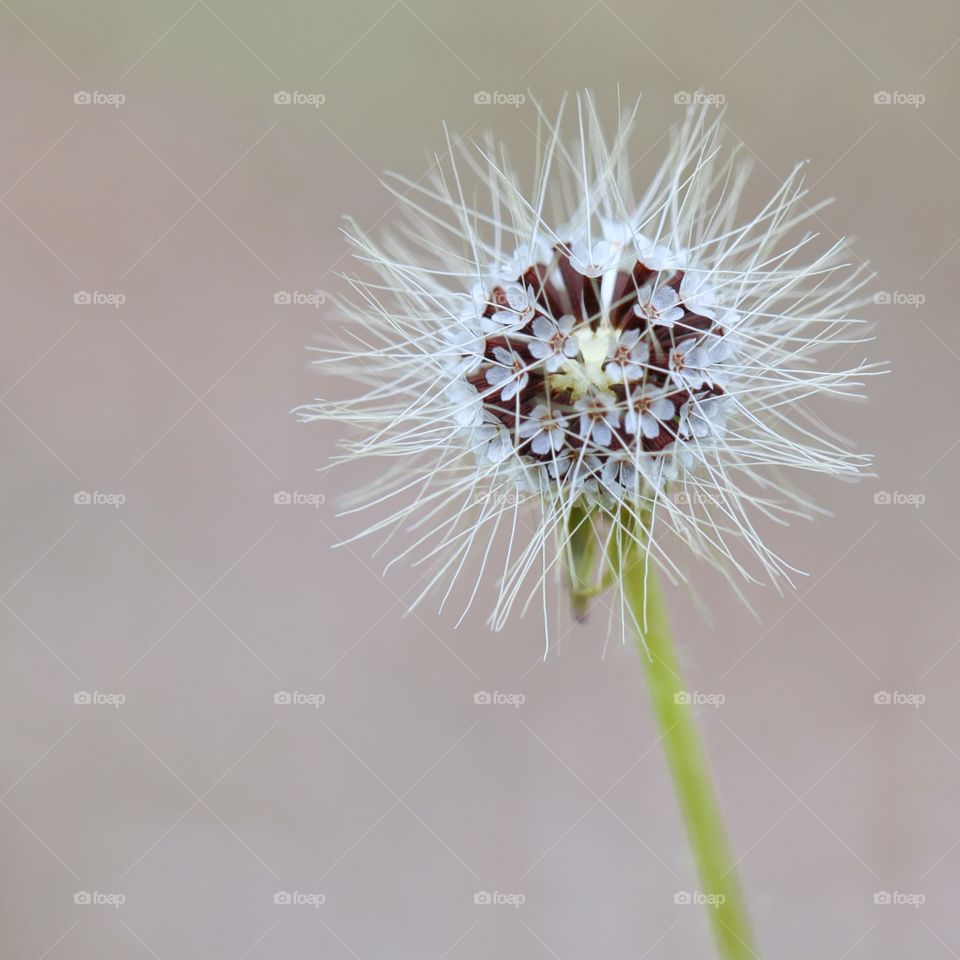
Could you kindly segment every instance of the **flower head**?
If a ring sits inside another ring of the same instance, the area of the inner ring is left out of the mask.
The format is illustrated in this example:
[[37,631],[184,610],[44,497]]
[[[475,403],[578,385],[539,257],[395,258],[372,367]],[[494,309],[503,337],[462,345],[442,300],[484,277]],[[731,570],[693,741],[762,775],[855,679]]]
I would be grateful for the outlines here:
[[[660,171],[637,198],[632,187],[630,138],[643,132],[629,115],[606,140],[591,99],[578,99],[580,142],[565,149],[561,121],[541,118],[547,138],[536,193],[529,194],[492,139],[480,149],[452,144],[447,168],[425,185],[404,182],[402,231],[381,243],[357,233],[353,242],[377,276],[353,281],[361,302],[341,304],[341,319],[354,330],[350,343],[335,344],[319,362],[363,385],[354,401],[305,405],[301,418],[353,422],[364,436],[344,441],[348,457],[381,457],[393,468],[378,478],[366,499],[396,506],[367,532],[413,531],[403,550],[433,564],[430,587],[469,570],[473,552],[482,576],[501,533],[498,594],[490,623],[499,629],[518,600],[529,601],[558,575],[582,593],[583,527],[595,542],[596,588],[615,583],[624,543],[642,544],[646,559],[679,580],[678,547],[752,578],[749,557],[774,581],[789,579],[790,569],[759,537],[754,518],[795,516],[806,504],[779,476],[787,468],[853,477],[869,463],[823,426],[805,402],[816,394],[853,395],[873,364],[838,367],[820,357],[838,340],[848,349],[868,272],[844,264],[840,242],[811,255],[814,234],[797,241],[796,229],[812,214],[802,202],[800,166],[753,218],[737,221],[746,166],[721,144],[721,122],[693,109],[676,131]],[[479,174],[490,197],[473,208],[462,198],[478,194],[464,183],[464,168]]]

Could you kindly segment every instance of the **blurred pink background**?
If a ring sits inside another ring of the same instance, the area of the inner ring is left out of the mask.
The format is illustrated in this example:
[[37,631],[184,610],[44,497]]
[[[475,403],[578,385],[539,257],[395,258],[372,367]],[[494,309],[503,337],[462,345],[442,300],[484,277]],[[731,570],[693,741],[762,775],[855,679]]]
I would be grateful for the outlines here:
[[[603,617],[563,633],[558,652],[542,663],[540,627],[516,620],[500,635],[425,606],[403,617],[418,576],[371,559],[368,545],[331,550],[359,521],[336,517],[338,500],[362,474],[317,475],[339,432],[297,425],[288,410],[330,390],[304,349],[337,319],[307,304],[275,304],[275,294],[345,289],[340,215],[350,213],[366,228],[390,222],[392,199],[377,183],[384,168],[418,178],[443,148],[442,120],[457,132],[496,127],[516,158],[533,155],[534,108],[475,104],[477,92],[533,93],[552,111],[562,94],[589,85],[603,104],[642,95],[641,120],[656,140],[681,114],[676,94],[700,88],[726,98],[726,124],[757,159],[751,199],[765,197],[798,159],[809,158],[814,198],[837,196],[818,224],[826,238],[850,233],[878,271],[874,358],[891,358],[893,373],[872,383],[870,404],[832,405],[833,423],[877,456],[877,477],[855,485],[805,484],[834,517],[769,533],[778,548],[810,574],[792,596],[749,587],[756,619],[707,571],[695,570],[708,615],[680,591],[669,597],[692,689],[726,697],[700,714],[765,957],[787,960],[958,956],[960,591],[958,338],[951,283],[960,269],[960,125],[957,120],[960,8],[950,3],[751,3],[471,5],[418,0],[340,5],[205,0],[152,3],[0,0],[0,264],[5,334],[0,363],[0,419],[5,455],[0,576],[4,644],[0,704],[7,745],[0,773],[0,955],[11,960],[339,958],[649,960],[710,956],[704,917],[676,895],[697,890],[633,647],[604,649]],[[475,705],[477,691],[522,694],[521,707]],[[278,491],[324,495],[321,507],[273,502]],[[521,906],[474,903],[479,892],[521,895]],[[879,692],[920,695],[922,706],[874,703]],[[875,502],[883,492],[923,496],[922,506]]]

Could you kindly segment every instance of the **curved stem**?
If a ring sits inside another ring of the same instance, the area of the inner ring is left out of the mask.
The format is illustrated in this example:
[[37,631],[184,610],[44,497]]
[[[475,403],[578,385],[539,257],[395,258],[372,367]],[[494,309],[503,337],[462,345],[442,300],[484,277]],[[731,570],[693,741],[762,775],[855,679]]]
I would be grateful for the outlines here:
[[652,565],[634,557],[634,562],[624,569],[624,589],[636,621],[645,631],[638,643],[645,668],[651,703],[660,731],[690,845],[696,861],[701,889],[698,893],[705,903],[719,955],[724,960],[756,960],[756,953],[742,892],[690,702],[671,640],[668,619]]

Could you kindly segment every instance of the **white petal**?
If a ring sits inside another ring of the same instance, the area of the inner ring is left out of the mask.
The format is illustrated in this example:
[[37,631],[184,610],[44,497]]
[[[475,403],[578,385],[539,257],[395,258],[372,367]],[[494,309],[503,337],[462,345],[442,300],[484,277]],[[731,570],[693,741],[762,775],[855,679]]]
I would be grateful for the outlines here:
[[641,429],[644,436],[650,439],[654,439],[659,435],[660,429],[660,425],[656,419],[648,414],[644,414],[641,418]]
[[675,405],[671,400],[664,398],[660,398],[651,403],[650,412],[657,418],[664,421],[671,419],[674,415],[675,411]]
[[501,400],[506,402],[512,399],[519,391],[521,387],[519,381],[515,380],[511,380],[503,389],[501,392]]
[[534,453],[541,455],[547,453],[550,449],[551,445],[549,437],[546,432],[540,432],[535,436],[531,442],[531,448]]
[[510,309],[516,312],[520,312],[527,308],[528,302],[528,297],[527,290],[519,284],[514,283],[508,285],[504,288],[505,298]]
[[678,298],[676,293],[672,287],[665,285],[659,287],[654,294],[651,303],[659,311],[664,311],[674,306],[677,302]]
[[612,439],[612,434],[610,429],[604,421],[595,421],[591,435],[593,442],[599,445],[604,446],[608,445]]
[[632,245],[634,233],[633,229],[629,223],[621,221],[611,220],[601,216],[598,218],[600,223],[603,239],[613,244],[623,246]]
[[555,325],[549,320],[542,316],[537,316],[533,322],[533,329],[534,335],[544,340],[548,340],[553,337],[556,331]]
[[487,457],[491,462],[496,463],[501,461],[509,455],[511,449],[511,445],[509,439],[505,434],[501,433],[488,443],[487,452]]

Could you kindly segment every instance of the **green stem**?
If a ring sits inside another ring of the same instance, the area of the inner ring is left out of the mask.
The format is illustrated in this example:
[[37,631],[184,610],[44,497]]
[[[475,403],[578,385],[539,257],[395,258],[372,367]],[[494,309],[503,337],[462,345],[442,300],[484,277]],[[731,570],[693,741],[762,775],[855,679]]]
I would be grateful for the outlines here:
[[696,861],[701,891],[707,898],[707,909],[720,958],[724,960],[753,960],[757,957],[742,892],[690,702],[671,641],[668,619],[652,565],[634,557],[634,562],[625,568],[624,583],[627,598],[639,626],[646,624],[643,640],[638,639],[652,705],[660,730],[690,845]]

